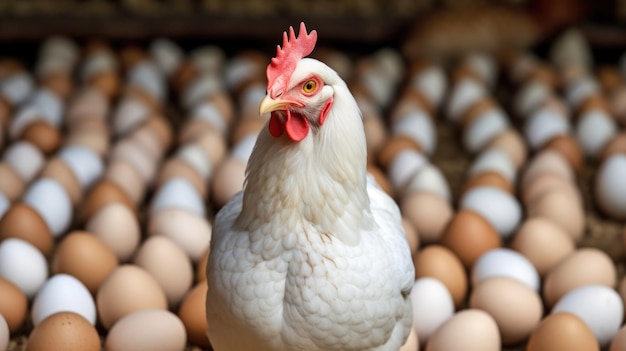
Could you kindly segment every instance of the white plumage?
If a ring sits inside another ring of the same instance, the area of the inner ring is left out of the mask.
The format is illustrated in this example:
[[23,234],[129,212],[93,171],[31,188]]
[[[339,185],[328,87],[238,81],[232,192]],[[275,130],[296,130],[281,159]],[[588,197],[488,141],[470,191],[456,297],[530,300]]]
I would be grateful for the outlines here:
[[[368,180],[366,170],[366,146],[361,114],[347,86],[332,69],[317,60],[306,58],[299,60],[284,89],[265,98],[291,102],[288,106],[284,102],[273,113],[274,122],[287,126],[289,118],[306,118],[307,132],[302,140],[294,141],[289,132],[280,134],[263,129],[249,160],[244,190],[232,198],[219,212],[214,223],[207,275],[209,286],[207,300],[208,335],[215,351],[232,350],[398,350],[408,336],[412,322],[412,312],[409,295],[414,279],[414,271],[398,208],[393,200]],[[312,76],[324,83],[311,94],[300,94]],[[322,112],[330,98],[331,104],[328,113]]]

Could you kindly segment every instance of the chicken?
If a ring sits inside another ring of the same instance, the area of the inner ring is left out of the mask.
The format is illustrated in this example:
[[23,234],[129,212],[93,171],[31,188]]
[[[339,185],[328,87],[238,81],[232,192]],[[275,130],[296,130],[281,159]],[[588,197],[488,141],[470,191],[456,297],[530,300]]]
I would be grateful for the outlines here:
[[206,271],[209,286],[206,302],[209,337],[214,350],[273,350],[398,350],[408,336],[412,323],[412,309],[409,296],[414,280],[414,270],[398,207],[394,201],[369,180],[366,170],[366,144],[361,114],[351,93],[337,73],[320,61],[306,57],[314,48],[317,36],[316,31],[308,33],[301,22],[298,38],[291,27],[267,69],[267,95],[260,104],[260,114],[271,113],[267,126],[260,134],[248,162],[244,188],[219,211],[214,222],[210,253]]

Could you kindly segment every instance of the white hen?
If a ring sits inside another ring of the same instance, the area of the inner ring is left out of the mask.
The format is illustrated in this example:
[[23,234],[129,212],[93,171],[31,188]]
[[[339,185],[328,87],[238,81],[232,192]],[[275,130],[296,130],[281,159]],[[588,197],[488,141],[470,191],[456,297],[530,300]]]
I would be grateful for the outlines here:
[[367,180],[365,138],[361,114],[351,93],[338,74],[323,63],[305,56],[312,52],[316,39],[316,32],[307,33],[302,23],[298,39],[291,28],[289,38],[285,32],[283,45],[268,67],[268,94],[261,104],[260,113],[272,112],[268,127],[261,132],[249,160],[244,190],[232,198],[219,212],[214,223],[207,273],[209,288],[206,302],[210,341],[215,351],[344,350],[398,350],[408,336],[412,322],[412,311],[409,295],[414,279],[414,270],[398,207],[392,199]]

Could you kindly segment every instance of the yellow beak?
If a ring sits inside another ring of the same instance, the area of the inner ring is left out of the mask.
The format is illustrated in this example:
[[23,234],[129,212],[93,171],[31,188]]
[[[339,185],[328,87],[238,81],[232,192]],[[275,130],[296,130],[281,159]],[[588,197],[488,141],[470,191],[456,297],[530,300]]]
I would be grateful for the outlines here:
[[282,109],[286,109],[286,106],[291,105],[302,107],[301,103],[296,101],[279,99],[273,99],[267,94],[261,102],[259,108],[259,115],[263,115],[270,112]]

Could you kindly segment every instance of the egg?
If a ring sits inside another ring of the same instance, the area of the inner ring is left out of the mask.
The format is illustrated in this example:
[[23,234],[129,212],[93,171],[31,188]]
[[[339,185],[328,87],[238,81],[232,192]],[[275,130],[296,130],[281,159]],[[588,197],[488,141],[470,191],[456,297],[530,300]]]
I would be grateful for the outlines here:
[[608,254],[596,248],[581,248],[569,255],[548,272],[544,280],[543,291],[544,302],[548,306],[552,306],[563,296],[574,289],[586,285],[594,284],[606,286],[613,289],[616,285],[617,274],[616,268]]
[[566,160],[575,173],[580,173],[583,167],[584,159],[583,161],[584,155],[579,143],[573,135],[567,134],[559,135],[552,138],[546,143],[545,148],[554,150],[560,153]]
[[539,294],[527,285],[515,279],[503,277],[493,277],[480,282],[473,290],[469,300],[469,307],[485,311],[494,318],[498,326],[503,344],[508,345],[515,345],[525,340],[539,323],[543,314],[543,306]]
[[30,142],[38,148],[45,155],[51,155],[58,149],[61,143],[62,136],[58,128],[45,120],[37,120],[28,124],[24,129],[19,138],[26,141]]
[[448,183],[442,171],[435,165],[428,163],[419,169],[412,177],[406,186],[404,190],[405,193],[417,192],[418,191],[430,192],[434,193],[447,201],[451,201],[452,197]]
[[23,196],[22,201],[36,210],[39,215],[44,219],[51,233],[55,237],[59,237],[64,234],[71,224],[73,214],[71,201],[67,192],[60,183],[55,180],[48,178],[41,178],[30,185]]
[[[198,136],[193,142],[200,147],[207,154],[211,164],[214,166],[219,164],[224,158],[228,150],[225,137],[213,130],[207,130]],[[215,171],[213,167],[212,172]]]
[[388,178],[395,192],[400,193],[404,192],[406,188],[417,172],[429,163],[428,159],[422,154],[413,150],[405,149],[405,150],[398,152],[389,165],[387,169]]
[[427,243],[431,243],[439,241],[445,227],[453,216],[453,210],[451,204],[443,198],[434,193],[417,191],[405,195],[400,203],[401,212],[406,219],[411,222],[417,231],[420,238],[420,242]]
[[160,309],[145,309],[136,311],[125,316],[114,324],[107,335],[104,345],[104,350],[110,351],[117,350],[143,350],[166,351],[181,351],[185,350],[186,340],[185,328],[181,320],[174,314],[168,311]]
[[425,151],[428,155],[432,155],[434,153],[437,142],[437,135],[434,123],[431,117],[421,110],[413,109],[407,113],[391,126],[391,133],[394,135],[400,135],[407,136],[415,140]]
[[444,284],[436,278],[428,277],[424,277],[416,280],[411,291],[410,298],[411,298],[413,313],[413,328],[416,330],[419,341],[426,342],[444,322],[450,318],[454,313],[454,303],[448,290]]
[[7,164],[3,163],[0,163],[0,191],[10,202],[16,201],[20,197],[21,197],[25,189],[25,182],[16,171]]
[[9,344],[10,338],[10,333],[9,328],[6,321],[4,317],[0,314],[0,351],[4,351],[7,350]]
[[539,175],[525,185],[520,191],[520,197],[524,206],[528,209],[529,205],[548,192],[553,191],[559,191],[567,193],[571,197],[572,201],[576,201],[579,205],[583,203],[582,195],[576,184],[554,173],[548,172]]
[[566,180],[574,182],[575,178],[572,168],[569,165],[567,161],[560,153],[555,150],[548,150],[550,149],[541,151],[532,158],[529,162],[523,173],[521,184],[522,188],[526,187],[526,185],[533,181],[537,176],[547,173],[553,173]]
[[496,148],[502,150],[507,154],[517,170],[519,170],[526,162],[528,151],[525,142],[520,134],[516,129],[508,128],[492,138],[484,148],[487,149]]
[[474,287],[478,286],[481,282],[494,277],[505,277],[513,279],[520,282],[535,291],[539,291],[540,285],[540,279],[538,274],[534,267],[527,258],[515,251],[507,248],[497,248],[488,251],[481,255],[472,267],[471,274],[471,282]]
[[551,139],[557,136],[571,133],[571,128],[569,122],[554,110],[546,108],[542,108],[532,114],[526,121],[524,131],[525,137],[532,150],[536,150],[542,147]]
[[133,263],[149,272],[157,281],[163,290],[168,301],[168,305],[173,307],[178,305],[184,296],[191,287],[193,282],[193,271],[192,262],[183,250],[170,239],[164,236],[152,236],[144,242],[137,252],[133,260]]
[[140,225],[137,218],[131,210],[126,206],[120,203],[113,202],[104,206],[90,217],[85,226],[86,231],[93,234],[97,237],[110,248],[120,262],[125,262],[129,260],[139,245],[141,237]]
[[613,118],[606,112],[598,109],[592,109],[594,110],[585,111],[579,118],[576,125],[576,134],[577,138],[580,143],[583,150],[587,156],[594,157],[600,153],[600,152],[608,142],[617,132],[617,125]]
[[242,189],[245,179],[245,171],[247,162],[256,141],[257,136],[253,134],[242,139],[231,149],[230,157],[226,159],[217,167],[212,180],[211,191],[213,203],[219,208],[223,206],[229,199]]
[[50,256],[54,247],[54,239],[46,223],[36,210],[24,203],[16,203],[7,210],[0,220],[0,240],[4,240],[8,238],[14,238],[21,239],[29,243],[38,249],[46,256]]
[[626,349],[626,326],[623,326],[618,332],[611,341],[610,346],[608,350],[611,351],[622,351]]
[[517,172],[515,166],[505,151],[495,148],[489,148],[480,154],[472,163],[467,173],[467,175],[471,177],[483,172],[490,171],[497,172],[507,179],[506,180],[512,184],[515,184]]
[[626,174],[626,155],[620,154],[615,154],[604,161],[598,169],[594,183],[593,190],[594,197],[596,202],[603,212],[613,218],[620,220],[626,219],[626,183],[622,182]]
[[68,350],[95,351],[101,351],[101,345],[100,338],[96,329],[91,323],[82,316],[76,313],[67,311],[52,314],[36,325],[28,337],[28,342],[26,346],[27,351]]
[[63,312],[67,311],[74,312],[80,315],[93,325],[96,323],[96,307],[95,302],[90,292],[78,279],[71,275],[62,273],[53,275],[50,279],[48,279],[38,292],[33,301],[31,308],[31,319],[34,325],[36,326],[49,316],[57,312]]
[[577,201],[577,197],[566,191],[555,190],[545,192],[528,205],[528,218],[542,217],[550,220],[566,231],[575,242],[581,241],[584,233],[585,223],[584,210],[581,203]]
[[52,157],[45,165],[40,175],[41,178],[51,178],[53,179],[63,186],[69,196],[73,207],[75,207],[83,200],[83,188],[75,174],[63,160],[57,157]]
[[493,226],[483,217],[474,211],[467,209],[460,209],[452,218],[446,226],[440,239],[440,243],[450,249],[461,261],[466,269],[471,269],[474,264],[479,257],[486,252],[493,249],[498,248],[502,245],[501,238]]
[[64,161],[72,171],[81,184],[82,189],[88,189],[100,178],[104,170],[104,164],[99,155],[89,148],[81,146],[64,146],[58,153],[58,157]]
[[475,153],[484,148],[491,140],[504,131],[509,128],[508,118],[500,108],[492,108],[479,116],[468,125],[463,134],[463,144],[466,150],[471,153]]
[[426,277],[432,277],[437,279],[442,282],[450,293],[456,307],[460,307],[465,301],[468,290],[468,279],[463,265],[459,258],[455,256],[453,252],[446,248],[440,245],[430,245],[417,253],[414,259],[415,271],[415,278],[418,279]]
[[571,237],[560,227],[547,219],[539,217],[535,217],[524,221],[515,234],[511,243],[511,248],[525,256],[533,265],[541,277],[545,276],[550,270],[575,251],[575,244]]
[[193,262],[198,262],[204,254],[209,248],[212,232],[211,224],[203,217],[183,209],[175,208],[166,208],[159,211],[149,217],[147,227],[147,231],[149,235],[153,235],[164,236],[170,239],[180,247],[190,257]]
[[621,325],[624,312],[624,308],[620,295],[613,289],[603,285],[585,285],[572,290],[559,299],[557,303],[550,313],[569,312],[576,315],[584,321],[594,334],[601,347],[607,346],[618,331]]
[[598,164],[603,164],[607,159],[615,154],[626,154],[626,132],[620,132],[615,135],[608,141],[600,152],[597,156]]
[[127,162],[134,167],[141,176],[145,183],[150,184],[156,175],[157,167],[157,159],[146,150],[138,143],[132,139],[126,138],[127,139],[122,139],[114,145],[109,156],[109,162],[122,161]]
[[161,210],[169,208],[180,208],[191,212],[200,216],[206,216],[206,210],[202,199],[199,194],[188,181],[180,177],[175,177],[164,183],[155,193],[151,200],[149,212],[152,215]]
[[135,205],[139,204],[144,198],[146,190],[146,184],[141,176],[135,168],[126,161],[118,161],[120,160],[110,162],[103,177],[106,180],[116,185],[131,201]]
[[42,253],[35,247],[22,239],[10,238],[0,242],[0,276],[16,285],[29,299],[35,296],[38,291],[44,284],[48,276],[48,264],[46,259]]
[[518,89],[513,98],[513,107],[516,114],[521,117],[526,117],[535,109],[549,97],[552,92],[552,88],[545,82],[537,80],[530,80],[526,82]]
[[42,152],[35,146],[31,143],[26,141],[16,141],[3,150],[2,161],[13,169],[20,177],[24,183],[30,183],[43,167],[45,158]]
[[91,188],[84,201],[80,209],[80,220],[84,223],[90,220],[92,216],[100,211],[104,207],[113,203],[117,203],[127,207],[130,212],[134,214],[135,212],[135,206],[133,202],[120,187],[113,182],[108,180],[100,180]]
[[4,319],[10,334],[15,334],[20,330],[26,319],[28,308],[28,301],[26,296],[22,290],[17,285],[6,279],[0,277],[0,294],[3,298],[0,301],[0,314]]
[[599,351],[600,347],[591,329],[586,325],[584,321],[575,315],[567,312],[558,312],[546,316],[530,335],[527,345],[527,351],[547,351],[560,350],[583,351]]
[[449,120],[456,122],[458,122],[463,112],[473,103],[487,95],[486,88],[474,80],[468,79],[463,79],[456,83],[451,89],[449,93],[447,109],[446,110],[446,114]]
[[179,178],[188,182],[193,187],[195,191],[202,199],[206,199],[208,195],[207,181],[188,163],[179,157],[173,157],[164,162],[158,173],[154,183],[155,188],[159,188],[172,179]]
[[469,209],[478,213],[488,220],[503,238],[507,238],[512,235],[520,223],[522,216],[522,211],[521,206],[515,197],[509,193],[498,188],[489,186],[477,187],[465,193],[460,200],[460,207]]
[[51,269],[53,274],[65,273],[73,276],[83,283],[93,296],[95,295],[100,285],[112,270],[118,266],[118,260],[116,256],[110,248],[96,236],[88,232],[78,231],[73,231],[63,238],[56,250],[51,265]]
[[506,192],[514,196],[515,189],[514,191],[513,186],[501,173],[494,171],[485,171],[473,175],[466,180],[463,185],[458,198],[463,198],[467,192],[475,188],[487,186],[497,188]]
[[478,351],[497,351],[501,350],[501,340],[496,322],[490,315],[483,311],[474,309],[466,309],[457,313],[450,318],[442,325],[437,330],[431,337],[426,345],[425,351],[444,351],[455,350]]
[[208,286],[205,280],[193,287],[185,296],[178,310],[178,315],[185,327],[188,341],[193,344],[202,347],[210,347],[210,342],[207,333],[208,325],[206,317],[206,297]]
[[166,295],[156,279],[147,271],[139,266],[127,264],[118,267],[111,272],[103,282],[98,290],[96,297],[96,303],[98,311],[98,317],[104,328],[109,329],[119,320],[125,316],[137,311],[147,309],[156,309],[167,310],[168,307]]

